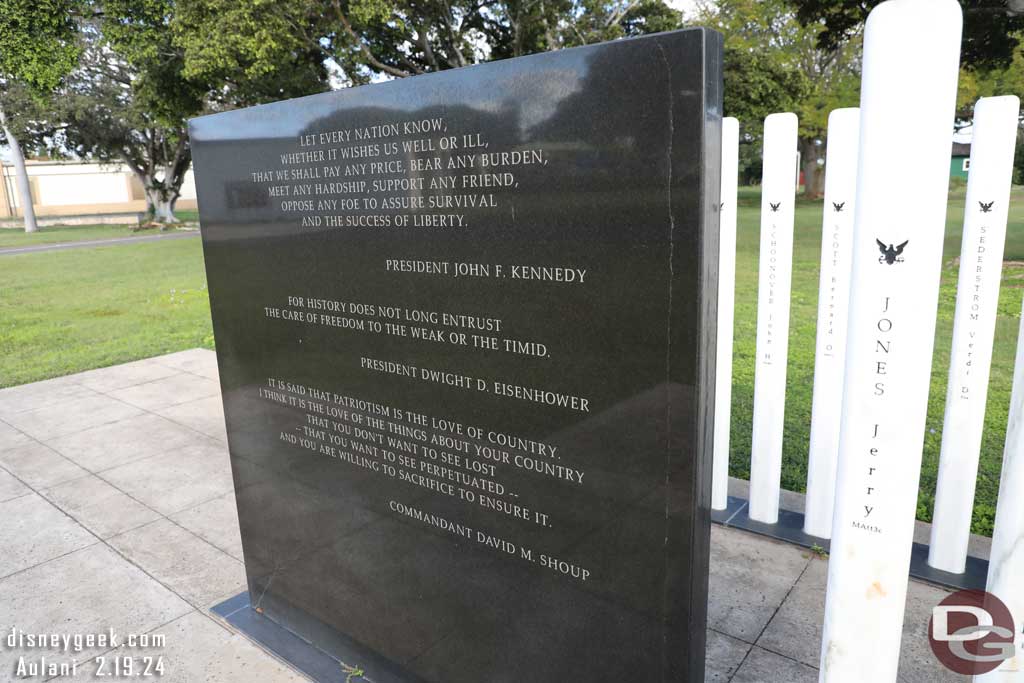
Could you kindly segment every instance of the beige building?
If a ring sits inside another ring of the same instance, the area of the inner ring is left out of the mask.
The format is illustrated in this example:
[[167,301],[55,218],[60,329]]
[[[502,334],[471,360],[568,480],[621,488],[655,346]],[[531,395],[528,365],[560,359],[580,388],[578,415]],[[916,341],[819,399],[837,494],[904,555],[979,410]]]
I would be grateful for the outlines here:
[[[37,218],[40,224],[111,223],[137,223],[146,210],[145,196],[142,185],[126,166],[94,163],[53,161],[27,161],[26,165]],[[0,227],[21,227],[22,212],[14,167],[4,162],[0,168]],[[176,209],[196,209],[194,174],[189,170],[185,178]]]

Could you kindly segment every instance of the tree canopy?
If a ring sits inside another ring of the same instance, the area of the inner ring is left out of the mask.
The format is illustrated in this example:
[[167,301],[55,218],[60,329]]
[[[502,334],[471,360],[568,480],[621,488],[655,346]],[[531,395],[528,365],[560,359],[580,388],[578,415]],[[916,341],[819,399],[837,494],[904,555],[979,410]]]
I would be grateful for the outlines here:
[[[190,159],[186,119],[208,112],[320,92],[335,87],[448,69],[490,60],[679,28],[683,16],[659,0],[6,0],[0,4],[0,102],[17,102],[15,120],[30,140],[40,141],[59,130],[58,141],[83,157],[126,163],[142,181],[152,208],[160,204],[168,217]],[[862,23],[875,3],[850,0],[719,0],[704,3],[697,22],[717,28],[725,35],[725,113],[740,118],[745,133],[748,180],[755,180],[763,117],[780,110],[797,112],[809,194],[819,193],[817,163],[832,109],[858,104]],[[989,94],[1024,93],[1024,48],[1021,40],[1024,18],[994,0],[964,1],[968,26],[959,114],[966,119],[976,98]],[[53,91],[49,132],[41,128],[29,94]]]
[[[1020,0],[959,0],[964,12],[964,41],[961,54],[963,65],[970,69],[986,69],[1006,66],[1011,62],[1024,30],[1024,3]],[[791,0],[804,24],[820,24],[825,27],[819,36],[819,44],[823,49],[832,50],[841,45],[860,30],[869,13],[881,0]]]
[[243,72],[194,74],[186,70],[186,51],[179,41],[177,13],[179,6],[174,0],[89,0],[89,13],[77,21],[78,63],[51,101],[51,128],[43,133],[57,151],[71,152],[85,158],[126,164],[143,185],[149,210],[158,221],[173,222],[173,208],[191,159],[186,120],[206,112],[303,95],[326,89],[326,70],[315,54],[298,52],[274,65],[269,65],[257,76]]
[[819,25],[803,26],[789,0],[721,0],[713,5],[706,5],[698,20],[719,30],[725,35],[725,114],[737,117],[750,144],[743,151],[745,181],[759,181],[760,134],[764,117],[774,112],[791,111],[798,115],[807,194],[814,196],[822,192],[822,169],[816,160],[824,154],[822,145],[827,133],[828,114],[834,109],[858,105],[861,37],[857,32],[833,49],[820,48],[819,35],[824,29]]
[[83,0],[4,0],[0,5],[0,79],[18,81],[41,92],[47,92],[55,88],[63,77],[76,66],[79,53],[77,38],[77,16],[84,5]]
[[[77,65],[81,48],[78,38],[78,17],[85,7],[85,0],[6,0],[0,3],[0,107],[6,119],[6,129],[14,137],[31,139],[34,125],[45,110],[44,100]],[[0,141],[5,136],[0,128]]]
[[54,146],[87,158],[127,164],[143,184],[151,211],[161,220],[173,220],[173,206],[191,158],[186,126],[187,119],[202,113],[304,95],[384,77],[398,77],[458,67],[482,61],[616,38],[678,28],[682,17],[660,0],[295,0],[271,2],[264,0],[75,0],[88,10],[63,27],[76,33],[80,50],[68,56],[68,64],[77,65],[52,102]]
[[186,75],[200,76],[244,74],[247,78],[262,74],[300,53],[314,53],[336,67],[334,76],[345,84],[360,84],[379,76],[402,77],[553,49],[679,28],[682,16],[659,0],[292,0],[288,2],[262,2],[258,0],[179,0],[174,30],[176,44],[186,52]]
[[35,119],[40,98],[54,89],[65,75],[76,65],[79,51],[77,40],[77,12],[82,8],[84,0],[6,0],[0,4],[0,136],[9,146],[16,173],[26,232],[35,232],[36,224],[33,204],[20,139],[26,137]]
[[973,107],[976,101],[983,97],[1006,95],[1016,95],[1024,101],[1024,42],[1018,42],[1010,59],[1007,63],[984,68],[962,68],[959,82],[958,103],[958,118],[963,121],[971,120],[973,114]]

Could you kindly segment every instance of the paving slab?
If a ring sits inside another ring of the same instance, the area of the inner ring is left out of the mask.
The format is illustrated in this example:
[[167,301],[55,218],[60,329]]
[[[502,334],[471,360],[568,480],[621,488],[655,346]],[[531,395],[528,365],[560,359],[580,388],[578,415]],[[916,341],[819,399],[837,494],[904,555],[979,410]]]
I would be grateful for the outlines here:
[[0,419],[18,413],[36,410],[71,400],[88,396],[94,396],[98,393],[66,377],[57,378],[9,388],[0,389]]
[[69,376],[71,380],[100,393],[106,393],[170,376],[177,373],[174,369],[150,359],[146,359],[84,372]]
[[92,472],[100,472],[124,464],[176,449],[209,443],[208,438],[186,427],[152,413],[141,413],[124,419],[45,441],[47,445],[84,468]]
[[728,683],[732,678],[747,655],[752,645],[708,628],[706,645],[705,678],[706,683]]
[[240,536],[237,509],[234,492],[228,494],[175,514],[170,517],[174,521],[238,560],[243,561],[242,545]]
[[169,520],[162,519],[109,539],[111,545],[152,576],[197,607],[204,610],[244,589],[246,582],[244,568],[241,562]]
[[211,440],[202,443],[188,446],[99,472],[100,477],[161,514],[168,515],[187,509],[234,491],[226,445]]
[[44,444],[34,441],[22,445],[0,451],[0,465],[9,472],[31,487],[39,489],[53,486],[89,475],[87,471]]
[[94,474],[41,491],[42,495],[85,527],[101,538],[105,539],[156,520],[160,518],[160,514],[131,498]]
[[15,477],[4,470],[0,469],[0,502],[4,502],[31,493],[31,489]]
[[0,577],[7,576],[98,542],[97,538],[38,494],[32,493],[0,503],[0,560]]
[[27,434],[16,429],[5,422],[0,421],[0,451],[27,443],[33,440]]
[[816,557],[810,563],[765,630],[758,642],[760,646],[813,667],[819,667],[828,569],[828,560]]
[[181,371],[186,372],[219,381],[218,366],[215,352],[207,349],[192,349],[153,358],[152,360]]
[[811,559],[811,553],[784,543],[756,536],[737,529],[729,529],[714,525],[711,532],[710,585],[708,624],[710,628],[750,643],[754,643],[777,610]]
[[949,595],[950,591],[911,580],[908,587],[903,629],[903,636],[900,655],[899,680],[905,683],[963,683],[971,679],[951,672],[941,665],[931,650],[928,640],[928,624],[931,617],[933,608]]
[[731,683],[818,683],[818,670],[796,661],[766,650],[754,645],[747,657],[733,678]]
[[191,401],[154,411],[171,420],[226,443],[227,438],[222,399],[218,396]]
[[[204,614],[194,611],[154,631],[166,638],[165,646],[122,652],[133,657],[136,670],[142,670],[146,658],[162,657],[165,664],[164,674],[154,679],[164,683],[198,683],[202,682],[221,683],[301,683],[309,680],[271,657],[245,637],[231,631]],[[56,680],[88,680],[95,669],[94,665],[84,669],[84,673],[76,678],[61,678]]]
[[[77,551],[0,580],[0,622],[6,629],[15,628],[24,633],[97,634],[113,629],[122,636],[148,632],[192,611],[192,607],[103,544],[99,543]],[[17,647],[12,648],[0,647],[0,673],[12,672],[19,656],[35,659],[44,652]],[[59,654],[55,658],[84,660],[108,648],[96,647],[66,656]]]
[[3,418],[5,422],[34,438],[43,441],[124,419],[142,413],[140,409],[104,395],[95,393],[24,412],[14,413]]
[[[817,667],[819,660],[827,578],[827,561],[819,559],[811,563],[768,626],[757,645],[810,666]],[[933,607],[948,595],[949,591],[910,580],[909,585],[900,663],[900,680],[915,683],[955,683],[966,679],[945,669],[932,654],[927,638],[927,626]]]
[[175,374],[149,382],[139,384],[109,392],[109,395],[127,403],[149,411],[210,397],[219,397],[220,391],[218,383],[211,379],[183,372],[177,372]]

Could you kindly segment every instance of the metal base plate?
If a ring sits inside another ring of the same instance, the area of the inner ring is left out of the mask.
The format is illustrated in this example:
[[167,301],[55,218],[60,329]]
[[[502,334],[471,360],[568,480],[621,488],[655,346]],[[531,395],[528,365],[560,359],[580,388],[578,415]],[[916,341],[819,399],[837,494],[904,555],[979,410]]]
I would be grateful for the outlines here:
[[[831,541],[807,534],[803,532],[804,517],[803,513],[780,509],[778,524],[767,524],[750,519],[747,512],[748,500],[730,495],[726,511],[712,511],[712,521],[726,527],[736,528],[784,541],[810,549],[821,549],[825,552],[829,551]],[[972,556],[967,557],[966,571],[962,574],[955,574],[936,569],[928,565],[928,545],[913,543],[910,576],[916,579],[947,588],[958,590],[969,589],[984,590],[987,583],[988,561]]]

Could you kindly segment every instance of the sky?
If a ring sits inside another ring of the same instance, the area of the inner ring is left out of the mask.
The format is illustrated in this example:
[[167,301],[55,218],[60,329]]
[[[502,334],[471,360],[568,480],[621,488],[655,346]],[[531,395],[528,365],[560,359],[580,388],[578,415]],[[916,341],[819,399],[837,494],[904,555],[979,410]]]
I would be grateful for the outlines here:
[[666,0],[667,4],[675,9],[683,10],[688,16],[692,14],[697,5],[696,0]]

